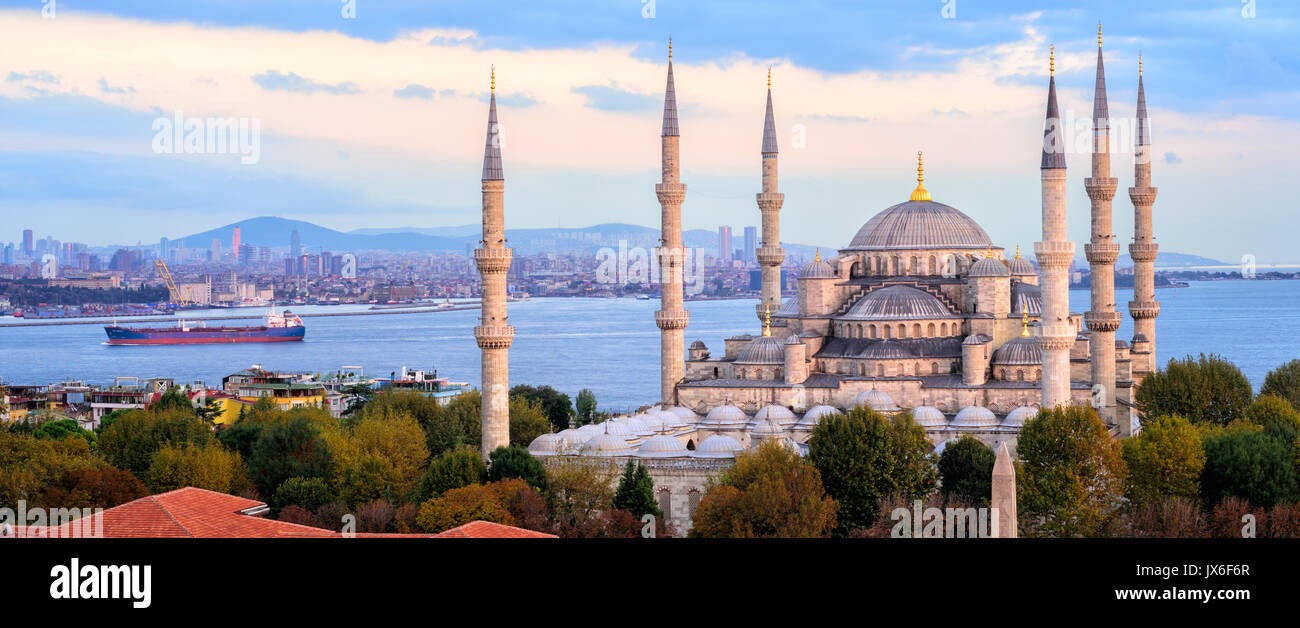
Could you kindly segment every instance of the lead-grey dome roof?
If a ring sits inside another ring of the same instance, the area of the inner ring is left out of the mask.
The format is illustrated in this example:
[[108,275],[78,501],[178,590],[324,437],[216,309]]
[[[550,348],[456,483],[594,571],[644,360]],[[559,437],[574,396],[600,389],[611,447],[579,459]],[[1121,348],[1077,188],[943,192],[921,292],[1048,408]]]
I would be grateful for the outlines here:
[[971,267],[968,273],[968,277],[1009,277],[1011,273],[1006,266],[1000,261],[992,257],[984,257],[975,262]]
[[784,364],[784,350],[782,341],[773,336],[762,336],[752,341],[741,350],[735,361],[736,364]]
[[936,296],[918,288],[902,285],[893,285],[873,290],[854,304],[847,313],[839,318],[843,320],[899,320],[957,318]]
[[1017,281],[1012,283],[1010,292],[1011,300],[1011,313],[1016,315],[1024,313],[1033,316],[1042,316],[1042,295],[1040,286],[1023,282]]
[[1025,275],[1032,276],[1037,275],[1037,271],[1030,261],[1017,255],[1009,261],[1009,269],[1012,275],[1020,276]]
[[932,201],[908,201],[885,209],[870,219],[857,233],[846,250],[963,249],[985,249],[993,244],[988,235],[975,221],[956,208]]
[[833,278],[836,276],[834,268],[828,263],[819,259],[817,259],[803,266],[798,276],[800,279],[815,278]]
[[1038,365],[1042,363],[1042,352],[1038,337],[1025,337],[1021,336],[1008,341],[998,348],[993,357],[992,364],[997,365]]

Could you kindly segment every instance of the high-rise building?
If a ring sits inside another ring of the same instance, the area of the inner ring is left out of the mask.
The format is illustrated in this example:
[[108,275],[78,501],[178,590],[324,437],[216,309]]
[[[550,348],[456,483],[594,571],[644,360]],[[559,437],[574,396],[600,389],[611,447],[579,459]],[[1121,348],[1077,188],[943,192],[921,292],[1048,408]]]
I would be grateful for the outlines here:
[[222,254],[222,247],[220,239],[213,239],[209,253],[210,260],[214,262],[220,262]]
[[161,237],[159,244],[159,258],[164,260],[168,260],[169,246],[169,240],[165,237]]
[[241,231],[240,227],[234,227],[232,239],[232,251],[238,256],[240,252],[241,242]]
[[747,264],[752,263],[756,261],[756,250],[758,246],[758,231],[756,226],[746,226],[744,229],[744,256],[743,261]]
[[718,238],[719,260],[721,264],[730,264],[732,260],[732,231],[730,226],[723,225],[718,228]]
[[24,254],[29,257],[34,253],[34,232],[30,229],[23,230],[23,240],[22,249]]
[[12,265],[14,262],[14,246],[11,244],[5,244],[3,251],[3,265]]
[[301,238],[297,229],[293,229],[291,236],[290,249],[290,258],[299,258],[302,254]]

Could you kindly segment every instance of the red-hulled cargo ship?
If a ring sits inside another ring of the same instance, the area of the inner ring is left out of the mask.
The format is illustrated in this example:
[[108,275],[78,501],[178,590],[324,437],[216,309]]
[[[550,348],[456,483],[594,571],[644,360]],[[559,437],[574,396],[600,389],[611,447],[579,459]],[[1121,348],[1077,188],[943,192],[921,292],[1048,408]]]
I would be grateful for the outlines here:
[[207,327],[201,322],[179,321],[176,327],[131,328],[114,325],[104,327],[111,345],[138,345],[267,342],[301,341],[305,335],[305,327],[301,319],[287,310],[281,315],[272,310],[266,317],[264,325],[256,326],[227,326]]

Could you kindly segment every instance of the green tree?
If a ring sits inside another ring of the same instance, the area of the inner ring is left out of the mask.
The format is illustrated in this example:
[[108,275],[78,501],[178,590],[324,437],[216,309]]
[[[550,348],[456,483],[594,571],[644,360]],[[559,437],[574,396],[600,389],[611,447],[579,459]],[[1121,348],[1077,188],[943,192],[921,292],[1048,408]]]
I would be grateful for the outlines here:
[[284,481],[276,490],[271,505],[278,511],[290,505],[294,505],[313,512],[322,506],[334,501],[334,497],[327,484],[321,477],[293,477]]
[[1260,396],[1271,395],[1285,399],[1295,408],[1300,409],[1300,359],[1294,359],[1270,371],[1266,376],[1260,390]]
[[[355,497],[363,502],[382,497],[391,502],[405,500],[415,487],[426,467],[429,457],[423,432],[415,420],[403,414],[394,414],[382,418],[373,416],[363,418],[333,441],[333,452],[336,465],[343,473],[360,465],[362,461],[369,459],[363,475],[380,473],[377,479],[382,488],[377,495],[367,490]],[[356,503],[350,499],[345,499],[349,504]],[[340,487],[340,495],[347,492]]]
[[568,395],[560,392],[547,385],[537,387],[526,385],[518,385],[510,389],[510,396],[524,399],[538,406],[542,411],[556,431],[567,429],[574,412],[573,403]]
[[1122,454],[1128,468],[1128,477],[1124,492],[1135,508],[1160,503],[1169,497],[1179,497],[1195,501],[1200,495],[1200,480],[1206,458],[1201,435],[1195,426],[1182,417],[1173,416],[1156,418],[1146,422],[1140,435],[1123,441]]
[[1111,437],[1092,407],[1072,405],[1042,410],[1022,428],[1017,445],[1017,453],[1021,460],[1017,474],[1018,510],[1021,533],[1027,536],[1073,537],[1100,535],[1116,515],[1121,503],[1126,467],[1118,441]]
[[646,468],[629,460],[626,465],[613,499],[612,504],[614,508],[629,511],[638,519],[647,514],[660,518],[664,516],[655,499],[654,492],[654,483]]
[[97,438],[94,432],[82,429],[77,421],[73,419],[61,419],[41,423],[33,432],[33,436],[39,439],[56,440],[62,440],[69,437],[78,437],[84,439],[93,446]]
[[190,411],[169,408],[156,409],[152,408],[148,410],[133,410],[123,415],[102,431],[98,440],[98,450],[112,465],[130,471],[139,477],[146,477],[154,454],[163,447],[169,445],[179,447],[187,444],[204,445],[213,437],[210,428]]
[[179,388],[173,387],[163,392],[160,396],[158,400],[149,405],[149,409],[155,412],[160,413],[170,410],[175,410],[184,414],[195,415],[195,409],[187,394]]
[[1269,508],[1278,503],[1295,501],[1299,498],[1295,468],[1295,456],[1294,437],[1290,440],[1268,431],[1235,431],[1207,437],[1204,443],[1205,463],[1201,480],[1202,492],[1206,504],[1215,504],[1226,497],[1241,497],[1257,507]]
[[1137,389],[1135,403],[1144,416],[1182,416],[1194,423],[1206,422],[1224,425],[1241,416],[1253,396],[1249,381],[1235,365],[1220,356],[1200,354],[1199,358],[1170,359],[1165,368],[1147,376]]
[[584,388],[579,392],[576,402],[576,413],[575,422],[577,426],[589,424],[595,421],[597,409],[597,401],[594,392],[589,389]]
[[1300,431],[1300,415],[1288,400],[1277,396],[1262,394],[1244,410],[1243,417],[1247,421],[1265,428],[1275,425],[1284,425]]
[[319,478],[328,481],[333,476],[334,466],[332,450],[317,426],[308,419],[300,417],[280,423],[273,423],[265,426],[254,445],[248,463],[249,475],[261,495],[273,495],[276,488],[290,477]]
[[547,477],[545,468],[540,461],[536,458],[524,447],[513,445],[509,447],[499,447],[489,454],[489,460],[487,473],[488,481],[493,482],[510,478],[517,478],[525,480],[528,484],[538,490],[543,491],[547,488]]
[[949,442],[940,456],[938,462],[938,468],[944,493],[974,505],[987,505],[991,499],[992,473],[996,457],[993,450],[976,439],[968,435],[964,435],[953,442]]
[[878,519],[880,499],[885,495],[897,494],[910,498],[920,498],[934,489],[937,475],[924,430],[914,422],[907,411],[889,419],[868,408],[858,406],[846,415],[837,414],[826,417],[817,425],[809,442],[809,460],[818,470],[827,494],[839,503],[838,518],[840,534],[869,527]]
[[193,487],[231,494],[245,490],[251,486],[242,461],[237,453],[227,450],[218,443],[210,442],[201,445],[184,444],[179,446],[166,444],[155,453],[145,477],[145,483],[152,493],[160,493],[187,487]]
[[836,528],[837,502],[827,495],[817,468],[778,443],[770,441],[762,444],[755,450],[739,455],[734,465],[722,473],[718,481],[711,484],[697,507],[690,536],[704,538],[739,537],[745,538],[766,537],[790,538],[797,537],[826,537]]
[[79,438],[60,440],[38,440],[31,435],[4,430],[0,434],[0,504],[12,508],[20,499],[33,504],[39,503],[41,493],[69,472],[94,469],[104,466],[103,462],[92,454],[86,441]]
[[487,482],[487,469],[478,450],[470,447],[463,447],[445,453],[431,462],[422,479],[416,493],[416,501],[421,503],[437,496],[448,490],[474,484],[481,484]]

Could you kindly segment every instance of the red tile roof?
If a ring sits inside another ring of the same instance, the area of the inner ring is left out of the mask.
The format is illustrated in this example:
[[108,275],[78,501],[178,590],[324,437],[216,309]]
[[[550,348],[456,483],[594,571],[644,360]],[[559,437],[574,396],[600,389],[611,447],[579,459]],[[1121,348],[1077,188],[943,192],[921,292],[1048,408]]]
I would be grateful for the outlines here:
[[[264,502],[193,487],[188,487],[143,498],[105,510],[101,513],[51,529],[28,526],[15,526],[10,535],[16,537],[47,537],[64,538],[76,536],[79,525],[83,535],[92,534],[97,527],[102,526],[102,537],[107,538],[338,538],[345,536],[337,531],[259,517],[267,508]],[[557,538],[552,535],[485,521],[474,521],[436,535],[412,534],[380,534],[358,533],[352,536],[362,538]]]

